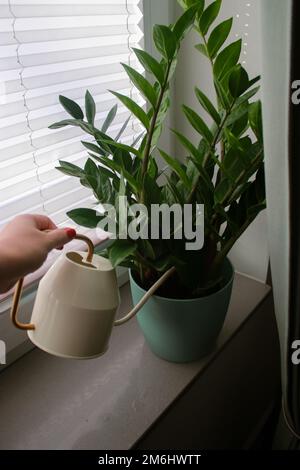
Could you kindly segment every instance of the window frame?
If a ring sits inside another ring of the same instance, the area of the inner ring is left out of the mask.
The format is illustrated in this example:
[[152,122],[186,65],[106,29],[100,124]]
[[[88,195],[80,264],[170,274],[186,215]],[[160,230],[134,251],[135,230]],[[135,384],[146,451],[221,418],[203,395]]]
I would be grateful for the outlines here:
[[[35,347],[29,340],[24,333],[13,328],[10,318],[10,310],[12,302],[12,297],[10,296],[0,302],[0,339],[5,341],[6,337],[11,344],[7,349],[6,364],[0,365],[0,372]],[[165,0],[162,5],[161,0],[142,0],[140,6],[143,16],[144,40],[144,48],[153,55],[154,51],[152,40],[152,30],[154,24],[169,24],[174,21],[175,13],[175,7],[174,0]],[[20,303],[19,316],[22,321],[28,321],[32,311],[35,297],[39,281],[36,281],[25,289]],[[127,282],[129,278],[127,269],[123,268],[119,268],[117,272],[119,288]],[[101,244],[101,249],[106,248],[110,244],[109,240]]]

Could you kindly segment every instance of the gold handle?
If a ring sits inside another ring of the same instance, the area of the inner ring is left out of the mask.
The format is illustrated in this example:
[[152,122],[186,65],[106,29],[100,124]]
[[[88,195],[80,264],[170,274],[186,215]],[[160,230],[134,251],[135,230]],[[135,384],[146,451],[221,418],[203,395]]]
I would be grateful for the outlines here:
[[[17,283],[13,298],[12,304],[11,313],[10,312],[12,322],[16,328],[25,331],[35,330],[35,324],[24,324],[18,321],[17,316],[19,308],[20,299],[22,294],[24,279],[25,278],[21,278]],[[94,252],[94,245],[92,241],[87,237],[83,235],[77,235],[73,238],[75,239],[83,241],[88,244],[88,251],[86,261],[91,264],[93,258]]]

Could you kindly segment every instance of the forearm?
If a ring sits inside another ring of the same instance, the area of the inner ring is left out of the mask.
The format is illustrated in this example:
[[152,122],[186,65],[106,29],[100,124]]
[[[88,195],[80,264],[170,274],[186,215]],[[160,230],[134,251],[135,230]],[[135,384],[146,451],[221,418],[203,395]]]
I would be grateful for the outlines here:
[[58,229],[54,223],[47,217],[42,215],[20,215],[11,221],[0,233],[0,293],[6,292],[15,285],[18,280],[35,271],[44,263],[49,252],[54,249],[59,249],[72,240],[76,236],[76,232],[73,228]]
[[18,280],[15,275],[13,267],[14,267],[15,261],[13,258],[13,254],[9,248],[0,237],[0,294],[4,293],[11,289]]

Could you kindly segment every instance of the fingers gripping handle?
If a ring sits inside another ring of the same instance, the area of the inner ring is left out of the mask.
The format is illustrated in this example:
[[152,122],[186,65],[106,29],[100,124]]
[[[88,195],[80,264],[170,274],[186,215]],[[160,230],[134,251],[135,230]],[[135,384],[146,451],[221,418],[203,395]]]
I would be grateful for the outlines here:
[[[173,267],[162,275],[158,280],[147,292],[144,296],[134,308],[125,316],[114,323],[115,326],[120,326],[127,322],[131,319],[136,315],[155,292],[175,273],[176,269]],[[17,318],[19,307],[21,297],[23,288],[24,278],[22,278],[17,283],[13,299],[11,311],[11,320],[15,327],[21,330],[26,331],[35,330],[35,324],[25,324],[20,322]],[[93,257],[94,253],[94,246],[92,241],[87,237],[83,235],[76,235],[75,239],[83,241],[88,245],[88,251],[86,260],[88,263],[92,262]]]
[[[21,278],[17,283],[13,298],[11,310],[11,320],[15,327],[21,330],[26,331],[35,330],[35,324],[25,324],[20,322],[17,318],[19,307],[21,297],[23,288],[24,278]],[[88,251],[86,261],[90,263],[92,261],[94,253],[94,246],[92,241],[87,237],[83,235],[75,235],[75,239],[83,241],[88,245]]]

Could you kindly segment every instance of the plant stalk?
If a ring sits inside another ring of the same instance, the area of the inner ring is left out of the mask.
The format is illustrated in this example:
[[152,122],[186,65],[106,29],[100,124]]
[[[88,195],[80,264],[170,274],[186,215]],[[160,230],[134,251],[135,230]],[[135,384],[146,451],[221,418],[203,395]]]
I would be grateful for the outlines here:
[[[165,80],[161,88],[159,96],[157,103],[151,122],[150,127],[147,138],[143,160],[142,173],[142,184],[143,184],[145,176],[148,170],[149,161],[151,149],[152,140],[155,129],[158,116],[162,102],[168,83],[169,75],[172,63],[172,61],[169,61],[167,69],[166,74]],[[144,184],[143,186],[141,197],[141,203],[144,204],[145,198],[145,193]]]

